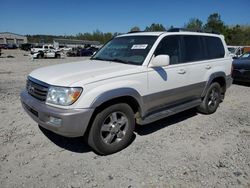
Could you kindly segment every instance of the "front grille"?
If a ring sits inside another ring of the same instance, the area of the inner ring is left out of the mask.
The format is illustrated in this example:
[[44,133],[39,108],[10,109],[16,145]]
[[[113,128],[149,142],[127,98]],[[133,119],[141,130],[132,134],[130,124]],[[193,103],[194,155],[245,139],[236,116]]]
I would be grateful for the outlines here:
[[47,96],[48,90],[48,85],[44,84],[43,83],[30,78],[27,81],[26,86],[26,90],[27,88],[28,93],[37,99],[41,101],[45,101]]

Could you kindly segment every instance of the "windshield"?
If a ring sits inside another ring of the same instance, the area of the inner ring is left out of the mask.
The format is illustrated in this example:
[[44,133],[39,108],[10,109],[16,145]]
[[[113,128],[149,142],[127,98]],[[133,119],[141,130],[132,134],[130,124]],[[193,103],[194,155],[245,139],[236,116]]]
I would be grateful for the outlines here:
[[247,52],[245,53],[238,58],[241,59],[250,60],[250,52]]
[[138,65],[142,65],[142,64],[151,48],[157,38],[157,36],[127,36],[123,37],[119,37],[115,38],[107,43],[103,48],[94,55],[91,59],[101,60],[112,61],[122,63]]

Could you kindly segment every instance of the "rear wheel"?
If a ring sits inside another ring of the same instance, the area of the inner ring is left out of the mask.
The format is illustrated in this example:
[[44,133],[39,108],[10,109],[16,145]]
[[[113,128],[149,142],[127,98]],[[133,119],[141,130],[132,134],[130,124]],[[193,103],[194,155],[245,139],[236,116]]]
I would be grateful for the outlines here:
[[123,149],[128,145],[132,138],[135,125],[135,120],[133,111],[129,105],[124,103],[118,103],[120,104],[115,104],[106,108],[97,114],[94,120],[88,136],[88,143],[97,153],[106,155],[114,153]]
[[214,113],[217,109],[221,100],[221,88],[219,84],[220,83],[215,82],[213,83],[212,83],[207,91],[207,92],[200,106],[196,109],[199,109],[197,110],[205,114],[210,114]]

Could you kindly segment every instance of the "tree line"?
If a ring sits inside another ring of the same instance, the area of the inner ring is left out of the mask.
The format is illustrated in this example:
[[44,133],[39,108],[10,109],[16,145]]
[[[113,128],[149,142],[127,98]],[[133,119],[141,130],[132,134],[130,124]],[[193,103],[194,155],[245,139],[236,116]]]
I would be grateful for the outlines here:
[[[212,13],[214,14],[209,15],[205,24],[200,19],[196,18],[191,18],[182,28],[194,31],[201,31],[218,33],[223,34],[228,45],[250,45],[250,25],[236,25],[230,26],[225,24],[222,20],[220,14],[216,13]],[[59,36],[51,35],[27,35],[28,41],[31,43],[52,43],[54,38],[72,39],[83,40],[98,41],[103,44],[111,39],[116,36],[123,33],[117,33],[106,32],[106,33],[96,30],[91,33],[88,32],[84,33],[79,33],[75,35],[68,35],[64,36],[60,35]],[[146,26],[144,30],[142,30],[137,26],[132,27],[128,32],[147,31],[166,31],[174,27],[170,25],[169,29],[158,23],[154,23],[149,26]]]

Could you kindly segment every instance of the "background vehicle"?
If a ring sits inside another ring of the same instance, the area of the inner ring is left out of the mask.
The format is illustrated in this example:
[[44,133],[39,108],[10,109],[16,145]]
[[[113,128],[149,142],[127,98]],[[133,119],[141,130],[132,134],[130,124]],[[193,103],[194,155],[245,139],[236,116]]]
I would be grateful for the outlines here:
[[24,43],[26,44],[21,44],[20,49],[26,51],[30,51],[31,49],[32,47],[33,49],[33,45],[29,43]]
[[88,49],[84,48],[80,50],[80,54],[78,55],[83,56],[91,56],[95,53],[94,52],[91,48],[86,48]]
[[231,57],[240,57],[238,56],[242,55],[243,51],[243,47],[241,46],[226,46],[228,47],[228,51],[229,51]]
[[246,52],[241,56],[233,61],[233,74],[232,74],[234,81],[245,82],[249,82],[250,84],[250,52]]
[[78,48],[73,48],[66,53],[66,55],[70,57],[79,56],[92,56],[98,49],[99,51],[99,48],[93,47],[89,47],[85,48],[77,47]]
[[51,50],[45,50],[47,51],[42,52],[44,51],[35,52],[37,53],[32,54],[32,58],[36,59],[47,58],[60,58],[64,55],[59,51]]
[[72,48],[65,46],[59,46],[58,50],[63,52],[66,53],[71,50],[72,50]]
[[46,50],[50,50],[59,51],[54,49],[56,48],[53,47],[53,45],[43,45],[41,46],[37,46],[33,48],[31,48],[31,54],[33,54],[39,52],[45,52]]
[[17,48],[16,44],[2,44],[1,43],[0,48],[5,49],[17,49]]
[[0,44],[0,49],[7,49],[7,44]]
[[81,56],[79,55],[81,48],[79,47],[75,48],[73,48],[67,52],[66,53],[67,56],[70,57]]
[[228,51],[229,51],[231,57],[236,58],[240,57],[242,54],[250,51],[250,46],[226,46],[228,47]]

